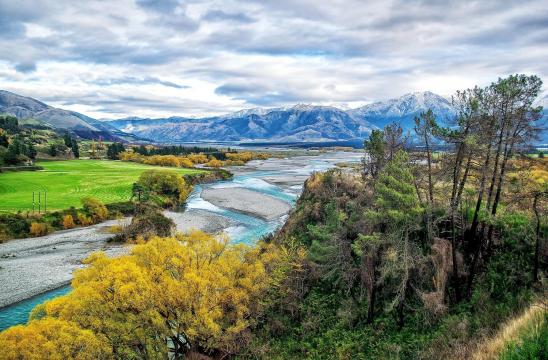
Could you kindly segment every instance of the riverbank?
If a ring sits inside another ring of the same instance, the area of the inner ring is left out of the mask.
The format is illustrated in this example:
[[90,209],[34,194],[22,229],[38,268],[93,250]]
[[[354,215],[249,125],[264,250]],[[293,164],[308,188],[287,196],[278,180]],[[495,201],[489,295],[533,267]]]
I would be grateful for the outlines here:
[[[226,232],[233,242],[250,244],[279,228],[285,222],[287,215],[301,191],[303,183],[311,173],[334,167],[336,163],[342,161],[359,161],[359,154],[338,152],[323,154],[316,156],[299,156],[282,159],[254,160],[244,166],[231,168],[235,174],[234,179],[207,184],[197,185],[187,201],[187,209],[183,212],[174,212],[166,211],[165,215],[172,219],[180,232],[197,229],[210,233]],[[70,281],[73,271],[82,266],[80,261],[94,251],[103,250],[113,256],[123,253],[128,250],[123,245],[108,243],[108,238],[115,236],[108,231],[109,226],[118,225],[117,219],[88,227],[56,232],[43,237],[13,240],[0,245],[0,283],[6,284],[0,296],[0,307],[15,303],[48,290],[60,287]],[[203,197],[203,192],[216,195],[207,201],[208,195]]]

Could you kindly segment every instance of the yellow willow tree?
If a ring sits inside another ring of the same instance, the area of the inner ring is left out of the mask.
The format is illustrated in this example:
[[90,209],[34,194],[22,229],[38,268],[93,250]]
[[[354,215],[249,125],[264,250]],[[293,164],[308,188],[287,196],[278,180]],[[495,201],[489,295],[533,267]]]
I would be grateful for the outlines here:
[[117,258],[108,258],[102,253],[96,253],[86,260],[88,267],[77,272],[72,284],[74,289],[69,295],[55,299],[36,308],[32,313],[32,318],[52,317],[72,321],[84,329],[90,330],[106,341],[116,358],[164,358],[170,353],[177,356],[190,352],[213,354],[235,354],[249,339],[249,330],[266,305],[265,294],[280,282],[284,274],[278,270],[284,257],[283,251],[271,245],[261,244],[255,247],[240,245],[229,245],[226,238],[218,239],[204,233],[196,231],[171,238],[152,238],[148,243],[134,247],[131,254]]
[[51,318],[32,321],[28,326],[19,325],[0,333],[0,359],[35,359],[53,360],[71,359],[88,360],[108,359],[112,357],[111,349],[103,339],[89,330],[85,330],[73,323],[63,320]]

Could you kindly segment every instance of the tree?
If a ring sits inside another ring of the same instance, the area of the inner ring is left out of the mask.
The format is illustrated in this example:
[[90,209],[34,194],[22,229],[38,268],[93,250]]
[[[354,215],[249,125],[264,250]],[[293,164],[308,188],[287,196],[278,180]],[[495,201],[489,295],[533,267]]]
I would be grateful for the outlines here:
[[37,153],[37,151],[33,143],[31,142],[29,142],[26,148],[26,153],[25,155],[33,161],[35,160]]
[[391,160],[395,153],[403,149],[406,142],[408,138],[403,136],[403,130],[400,124],[396,122],[392,122],[384,127],[384,136],[386,143],[386,147],[387,155],[386,153],[387,160]]
[[66,130],[63,137],[65,146],[70,147],[68,148],[72,147],[72,145],[73,141],[71,136],[69,132],[67,131]]
[[71,141],[71,146],[73,154],[75,158],[79,158],[79,147],[77,142],[76,139],[72,138]]
[[394,298],[392,302],[392,307],[397,309],[399,324],[403,327],[404,319],[404,305],[409,294],[409,287],[411,283],[411,275],[412,271],[422,259],[420,249],[410,238],[410,234],[414,229],[423,210],[418,203],[415,195],[414,182],[408,156],[403,150],[398,150],[379,175],[379,178],[375,185],[375,209],[367,214],[369,218],[375,218],[382,224],[381,229],[383,229],[381,234],[387,243],[391,244],[385,252],[384,263],[382,271],[384,277],[392,278],[396,284]]
[[2,351],[1,358],[6,359],[35,359],[39,360],[58,359],[75,359],[82,360],[105,359],[112,357],[111,349],[104,337],[98,336],[89,330],[83,329],[76,324],[70,321],[48,317],[40,320],[31,321],[28,325],[20,325],[12,327],[0,333],[0,347]]
[[142,173],[139,178],[138,184],[153,194],[162,195],[174,201],[174,204],[178,204],[184,202],[192,190],[192,186],[186,183],[182,176],[173,171],[165,170],[149,170]]
[[433,207],[434,199],[433,192],[434,186],[432,176],[432,152],[431,145],[433,134],[437,126],[435,116],[430,108],[428,111],[420,113],[419,117],[415,117],[415,126],[414,130],[424,144],[425,148],[426,158],[427,164],[428,186],[428,203],[429,207]]
[[382,169],[384,165],[385,161],[385,152],[386,144],[383,131],[374,129],[371,133],[368,139],[364,141],[364,146],[365,154],[363,160],[362,160],[364,167],[363,171],[365,175],[370,175],[373,179],[377,178],[378,174]]
[[56,157],[57,155],[57,148],[56,144],[50,144],[48,151],[48,154],[52,157]]
[[[542,107],[534,107],[533,105],[542,88],[542,81],[537,76],[514,75],[499,80],[484,91],[482,99],[484,109],[483,116],[486,120],[484,130],[488,144],[486,151],[486,160],[483,168],[477,200],[469,236],[474,245],[474,252],[468,279],[467,295],[471,296],[474,279],[485,242],[484,230],[486,226],[484,222],[481,230],[478,234],[479,215],[485,190],[491,157],[494,163],[487,193],[486,210],[492,219],[496,216],[503,189],[508,162],[515,147],[526,142],[535,136],[538,129],[536,122],[542,118]],[[492,242],[494,228],[491,223],[488,228],[487,243],[488,253]]]
[[9,145],[9,140],[7,134],[4,132],[0,131],[0,146],[6,147],[6,149]]
[[107,157],[112,160],[117,160],[119,159],[119,155],[120,153],[125,151],[125,146],[121,143],[114,142],[114,143],[109,144],[107,148]]
[[16,117],[9,115],[0,115],[0,129],[2,129],[9,133],[16,133],[19,131],[19,127],[18,120]]
[[133,247],[130,255],[110,259],[103,253],[95,253],[84,262],[89,266],[76,273],[72,285],[74,290],[66,296],[57,298],[35,308],[31,317],[47,319],[53,317],[62,320],[69,319],[81,328],[93,333],[112,349],[114,358],[166,358],[169,352],[176,359],[193,352],[227,355],[236,354],[250,339],[243,334],[254,325],[264,309],[261,301],[276,277],[271,277],[278,267],[279,255],[273,246],[259,244],[254,248],[241,245],[228,245],[227,238],[217,239],[210,235],[197,231],[172,238],[153,238],[145,244]]

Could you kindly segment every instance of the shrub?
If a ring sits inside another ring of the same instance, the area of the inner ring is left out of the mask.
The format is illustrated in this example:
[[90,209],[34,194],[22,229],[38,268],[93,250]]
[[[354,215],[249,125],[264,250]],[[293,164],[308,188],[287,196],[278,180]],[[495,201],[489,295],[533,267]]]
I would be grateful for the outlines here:
[[62,224],[64,229],[70,229],[74,227],[75,225],[72,215],[68,214],[63,217],[63,221]]
[[92,218],[80,212],[79,211],[77,215],[78,221],[78,223],[83,226],[88,226],[93,224],[93,222]]
[[170,219],[164,216],[159,208],[152,204],[148,203],[142,203],[136,205],[136,214],[132,219],[131,223],[120,235],[121,240],[127,241],[128,240],[137,238],[139,236],[147,239],[153,236],[158,236],[165,237],[170,236],[175,226],[174,222]]
[[92,218],[94,222],[98,222],[103,221],[107,219],[109,214],[108,210],[104,204],[99,200],[91,197],[87,197],[82,200],[83,208],[86,213]]
[[30,235],[34,237],[37,237],[46,235],[51,232],[51,227],[49,224],[36,222],[32,222],[30,226]]
[[212,157],[212,159],[208,162],[204,164],[205,166],[213,168],[218,168],[222,166],[224,166],[223,165],[222,161],[215,159],[217,158]]
[[161,170],[149,170],[142,173],[137,184],[143,187],[153,194],[164,196],[173,199],[176,203],[180,203],[184,202],[192,190],[192,186],[187,183],[182,176],[173,171]]

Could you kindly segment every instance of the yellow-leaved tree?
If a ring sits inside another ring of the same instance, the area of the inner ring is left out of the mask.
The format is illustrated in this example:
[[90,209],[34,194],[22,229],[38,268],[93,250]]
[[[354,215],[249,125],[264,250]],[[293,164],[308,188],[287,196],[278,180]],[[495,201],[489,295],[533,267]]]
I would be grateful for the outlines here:
[[[77,325],[83,331],[88,331],[102,341],[101,346],[111,349],[113,358],[164,358],[170,354],[180,356],[193,352],[208,354],[236,354],[250,339],[250,330],[268,302],[268,294],[283,278],[283,260],[287,255],[279,248],[269,244],[260,244],[253,247],[229,244],[226,238],[217,238],[198,231],[169,238],[152,238],[145,244],[135,246],[129,255],[111,258],[100,252],[92,255],[86,261],[87,267],[77,272],[72,283],[73,291],[65,296],[54,299],[35,308],[30,317],[35,320],[30,325],[43,321],[69,321]],[[10,342],[10,347],[21,346]],[[0,344],[5,340],[1,333]]]
[[33,321],[25,326],[20,325],[8,329],[0,334],[0,359],[36,359],[53,360],[72,359],[91,360],[112,358],[112,352],[107,341],[89,330],[83,329],[74,323],[59,319],[47,317],[43,319]]

